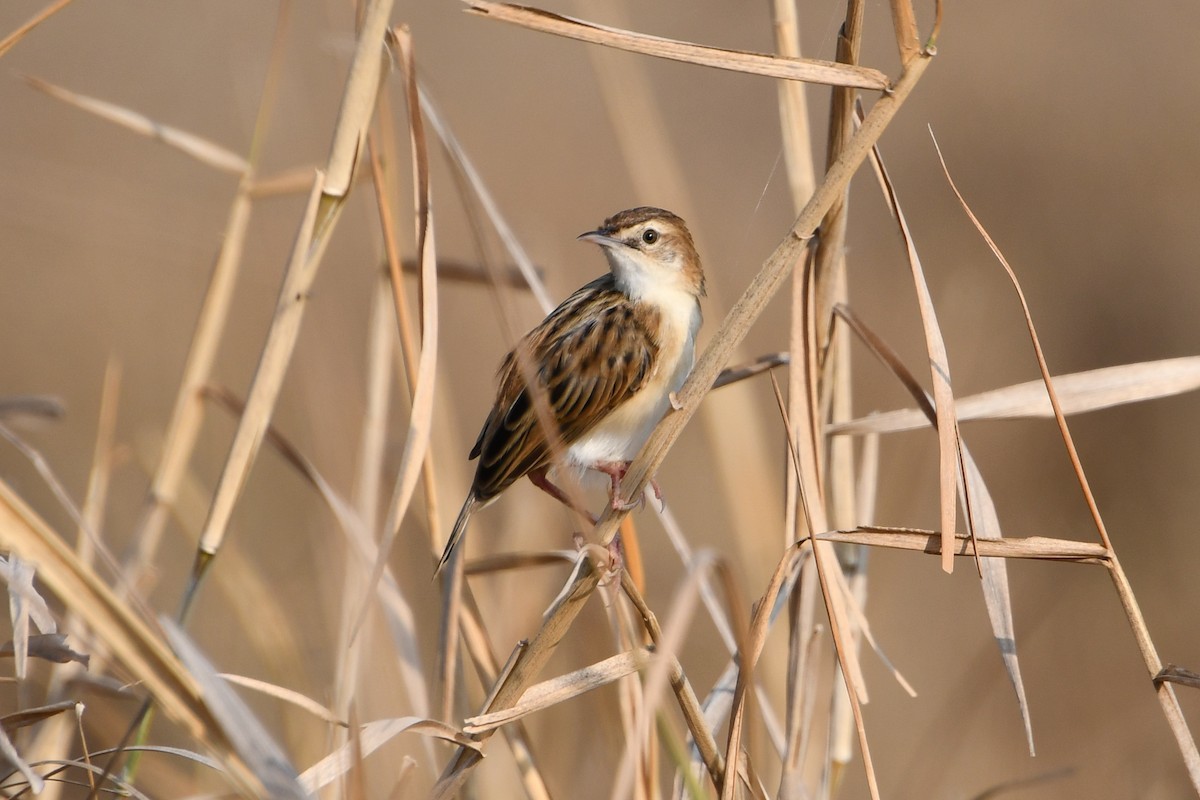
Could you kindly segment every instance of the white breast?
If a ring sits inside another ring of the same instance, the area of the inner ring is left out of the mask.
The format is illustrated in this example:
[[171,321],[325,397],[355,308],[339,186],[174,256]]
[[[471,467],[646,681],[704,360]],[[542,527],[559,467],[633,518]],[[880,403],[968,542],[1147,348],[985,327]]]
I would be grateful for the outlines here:
[[585,468],[602,461],[628,461],[634,458],[670,406],[669,394],[681,388],[693,366],[695,337],[702,321],[696,296],[671,287],[659,290],[649,289],[638,300],[656,305],[662,314],[658,337],[659,357],[650,381],[636,394],[568,448],[567,457],[574,465]]

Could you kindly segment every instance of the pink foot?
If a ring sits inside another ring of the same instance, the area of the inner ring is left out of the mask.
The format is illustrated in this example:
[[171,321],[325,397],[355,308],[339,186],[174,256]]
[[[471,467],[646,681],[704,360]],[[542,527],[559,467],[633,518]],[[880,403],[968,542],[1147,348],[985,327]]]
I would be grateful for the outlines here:
[[[620,484],[632,462],[626,461],[618,462],[598,462],[592,467],[610,477],[610,504],[613,510],[620,511],[626,511],[643,505],[645,501],[645,493],[636,500],[627,500],[620,495]],[[664,507],[662,491],[655,480],[651,479],[649,484],[660,507]]]

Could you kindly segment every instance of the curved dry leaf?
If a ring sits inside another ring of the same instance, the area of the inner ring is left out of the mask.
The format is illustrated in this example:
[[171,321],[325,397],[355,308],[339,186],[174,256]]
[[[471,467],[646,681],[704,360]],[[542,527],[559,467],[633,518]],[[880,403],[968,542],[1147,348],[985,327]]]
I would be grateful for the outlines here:
[[[72,650],[67,644],[66,634],[56,633],[32,635],[28,637],[27,650],[28,656],[56,663],[63,663],[76,662],[82,665],[85,669],[89,666],[90,656]],[[14,642],[10,641],[0,646],[0,657],[15,655],[15,649]]]
[[68,700],[57,703],[26,709],[8,714],[0,718],[0,725],[7,733],[20,728],[35,724],[45,719],[53,717],[66,711],[75,709],[77,705],[75,701]]
[[0,397],[0,420],[12,421],[16,419],[28,417],[43,419],[59,419],[65,416],[66,411],[65,406],[61,398],[51,395],[11,395]]
[[329,723],[343,727],[347,727],[347,723],[341,720],[330,710],[299,692],[260,680],[230,673],[219,673],[219,676],[228,682],[286,702],[303,710]]
[[400,717],[373,721],[362,725],[359,730],[358,742],[348,742],[303,772],[299,778],[300,784],[308,791],[314,793],[331,783],[346,772],[355,762],[357,758],[364,758],[400,733],[411,732],[446,740],[479,753],[481,745],[455,728],[438,721],[414,717]]
[[296,771],[283,751],[249,708],[218,674],[208,660],[185,632],[170,618],[162,617],[160,621],[168,640],[180,659],[201,686],[206,704],[236,751],[272,798],[301,800],[310,796],[300,787]]
[[44,779],[21,757],[8,735],[7,731],[4,727],[0,727],[0,760],[6,761],[20,771],[23,776],[28,783],[33,794],[40,794],[45,785]]
[[[874,146],[870,156],[891,211],[897,223],[904,242],[916,293],[930,367],[939,449],[940,525],[943,538],[941,568],[948,573],[953,572],[953,557],[950,551],[951,538],[955,533],[960,473],[963,467],[956,411],[946,347],[920,260],[894,186],[888,174],[877,146]],[[960,488],[965,492],[964,505],[970,509],[970,485],[965,485]],[[969,527],[972,521],[969,514],[967,521]]]

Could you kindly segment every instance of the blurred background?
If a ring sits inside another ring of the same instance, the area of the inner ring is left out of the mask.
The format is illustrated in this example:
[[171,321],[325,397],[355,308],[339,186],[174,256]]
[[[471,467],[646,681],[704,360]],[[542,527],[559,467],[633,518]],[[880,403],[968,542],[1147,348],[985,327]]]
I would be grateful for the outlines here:
[[[1010,2],[948,5],[936,60],[881,142],[927,273],[959,396],[1038,377],[1019,307],[1004,275],[958,206],[941,173],[929,132],[936,135],[956,181],[1023,281],[1054,374],[1200,353],[1200,226],[1193,220],[1200,196],[1200,88],[1193,71],[1200,7],[1175,3]],[[23,74],[112,102],[245,154],[253,130],[278,11],[273,3],[124,1],[74,3],[3,57],[0,94],[0,395],[48,393],[66,403],[65,419],[23,430],[77,500],[85,492],[106,365],[121,365],[118,435],[126,456],[115,472],[103,536],[117,555],[129,547],[237,180],[35,91]],[[410,25],[421,79],[558,300],[606,268],[598,251],[574,238],[624,207],[656,204],[688,220],[709,274],[704,343],[794,219],[782,159],[775,84],[771,80],[611,52],[468,15],[457,2],[398,3],[392,22]],[[1109,579],[1099,567],[1018,562],[1009,566],[1016,628],[1038,755],[1029,758],[1011,688],[995,651],[973,568],[945,576],[931,557],[873,551],[867,612],[882,647],[920,693],[909,699],[871,655],[865,658],[873,697],[865,718],[884,797],[971,798],[998,784],[1064,770],[1055,780],[1012,790],[1012,797],[1176,798],[1191,790]],[[288,686],[325,703],[332,697],[344,543],[319,498],[272,450],[262,450],[190,629],[218,668]],[[1199,398],[1193,394],[1073,418],[1080,455],[1164,662],[1200,668],[1200,544],[1193,529],[1200,510]],[[668,502],[692,543],[729,558],[748,602],[758,597],[783,550],[783,430],[768,381],[759,377],[711,394],[658,474]],[[365,395],[367,320],[382,253],[373,193],[363,183],[342,219],[317,282],[274,421],[342,493],[352,493]],[[500,311],[522,332],[543,316],[529,293],[447,281],[440,284],[441,343],[433,446],[443,527],[448,529],[473,472],[465,457],[491,402],[494,370],[511,342]],[[262,175],[324,163],[355,37],[351,3],[293,3],[278,102],[263,146]],[[966,422],[962,430],[989,483],[1008,535],[1096,538],[1053,424],[1028,422]],[[864,170],[853,184],[848,251],[851,304],[928,380],[909,266],[873,177]],[[260,350],[304,198],[259,198],[215,381],[244,396]],[[545,9],[663,36],[743,50],[774,50],[769,4],[699,0],[640,3],[545,0]],[[580,726],[577,715],[615,702],[601,692],[533,719],[529,729],[556,797],[605,797],[623,743]],[[211,407],[191,469],[199,494],[172,519],[148,599],[160,612],[174,609],[235,423]],[[883,439],[877,524],[937,527],[937,437],[925,430]],[[520,485],[475,519],[468,553],[567,547],[568,518],[530,486]],[[559,569],[473,580],[500,657],[533,631],[564,577]],[[439,602],[420,494],[393,550],[392,565],[416,614],[426,668],[432,669]],[[480,252],[451,173],[435,147],[433,187],[438,255],[477,264]],[[326,732],[309,717],[252,696],[248,699],[302,769],[325,753]],[[635,514],[649,566],[648,600],[664,614],[685,573],[652,513]],[[386,645],[378,644],[358,701],[363,720],[413,713]],[[0,447],[0,474],[66,535],[76,529],[31,466],[8,446]],[[906,395],[864,350],[855,349],[855,412],[905,407]],[[843,4],[800,0],[804,55],[832,59]],[[723,665],[710,623],[697,621],[681,658],[694,683],[706,691]],[[789,305],[784,296],[774,302],[739,350],[742,359],[787,349]],[[898,74],[887,2],[869,2],[864,64]],[[554,674],[612,653],[601,612],[591,608],[588,628],[550,664]],[[390,486],[405,438],[408,390],[397,384],[385,485]],[[505,797],[517,779],[507,758],[485,761],[480,796]],[[807,96],[821,164],[829,89],[810,86]],[[44,5],[40,0],[0,3],[0,35],[11,31]],[[762,680],[782,697],[783,641],[773,641]],[[236,575],[252,574],[284,625],[269,621]],[[855,764],[841,796],[866,797],[865,781]],[[397,114],[404,106],[398,75],[386,88]],[[1198,698],[1182,689],[1185,713],[1200,721]],[[387,784],[388,758],[367,762]],[[421,752],[421,746],[397,739],[395,753]],[[491,238],[481,246],[503,263],[503,252]],[[408,153],[400,115],[398,152]]]

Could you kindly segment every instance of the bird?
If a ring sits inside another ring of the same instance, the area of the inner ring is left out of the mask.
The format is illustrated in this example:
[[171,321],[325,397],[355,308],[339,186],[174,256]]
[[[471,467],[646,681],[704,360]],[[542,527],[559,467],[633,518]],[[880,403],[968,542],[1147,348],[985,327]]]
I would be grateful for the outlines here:
[[615,510],[633,507],[619,496],[619,484],[631,462],[659,422],[676,403],[676,396],[694,365],[696,336],[703,322],[699,299],[705,295],[705,274],[691,234],[682,218],[661,208],[643,206],[614,213],[599,227],[576,238],[600,246],[610,270],[574,292],[517,343],[500,364],[495,400],[468,458],[478,460],[475,476],[434,574],[440,573],[465,534],[471,516],[524,476],[550,495],[594,520],[549,479],[548,472],[561,454],[561,465],[578,471],[597,470],[610,478],[610,501]]

